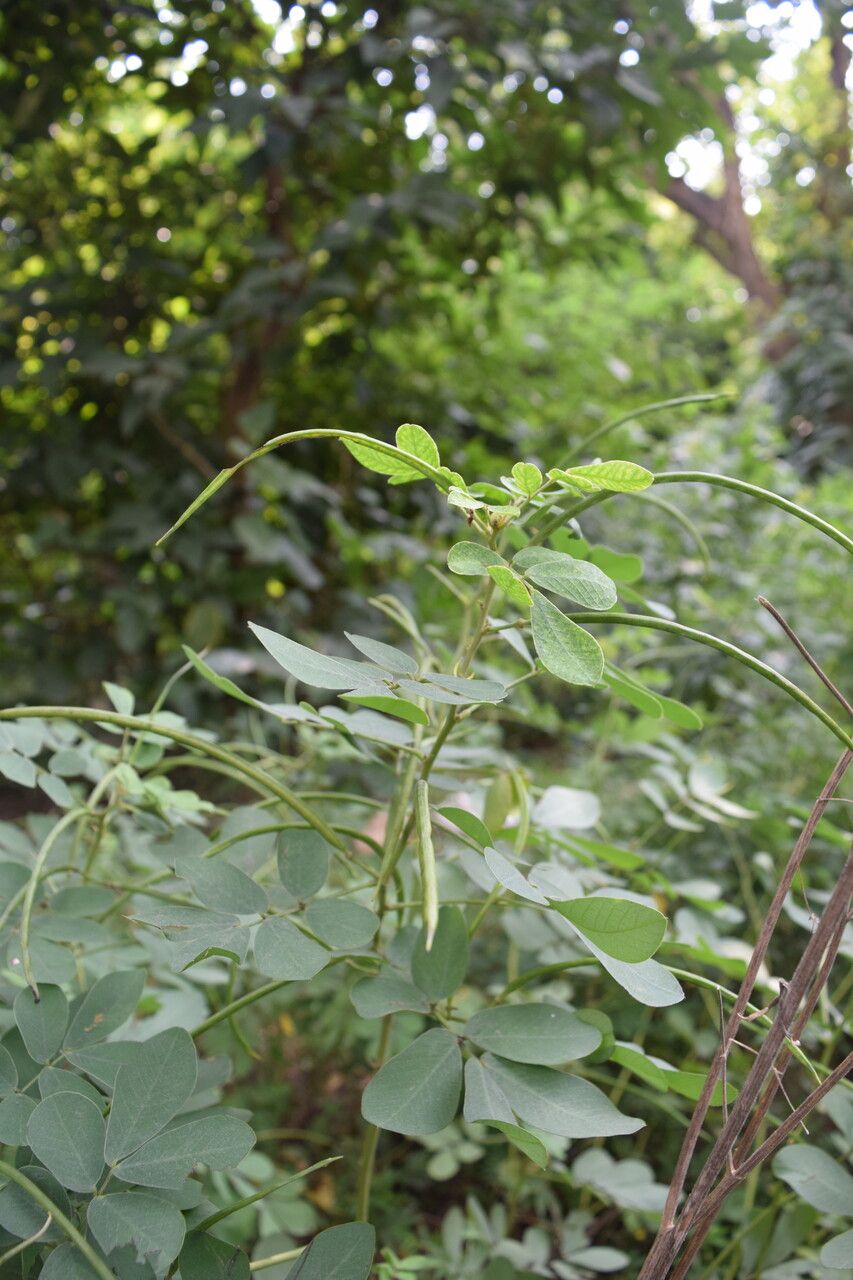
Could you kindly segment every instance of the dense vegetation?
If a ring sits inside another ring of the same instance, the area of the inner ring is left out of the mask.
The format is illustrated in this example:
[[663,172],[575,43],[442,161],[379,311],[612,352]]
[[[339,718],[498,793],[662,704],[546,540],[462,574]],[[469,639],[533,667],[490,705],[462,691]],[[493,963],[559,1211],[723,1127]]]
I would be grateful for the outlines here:
[[7,4],[0,15],[3,191],[2,582],[0,753],[0,1276],[24,1280],[247,1280],[528,1279],[750,1280],[853,1276],[851,890],[846,560],[850,550],[848,167],[845,6],[496,2],[280,5],[273,0],[145,0],[136,6]]

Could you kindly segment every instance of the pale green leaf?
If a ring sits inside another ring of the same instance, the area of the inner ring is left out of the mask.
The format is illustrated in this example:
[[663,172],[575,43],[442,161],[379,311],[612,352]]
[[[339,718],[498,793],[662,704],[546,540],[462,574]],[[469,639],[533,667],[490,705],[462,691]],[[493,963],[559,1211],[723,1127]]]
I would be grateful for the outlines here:
[[666,931],[666,917],[659,911],[629,899],[604,895],[597,895],[584,898],[552,903],[553,907],[588,939],[608,955],[619,961],[636,964],[649,959],[659,947]]
[[365,978],[356,983],[351,992],[353,1006],[360,1017],[371,1019],[402,1011],[411,1011],[425,1013],[429,1012],[429,1002],[424,994],[402,975],[386,964],[375,977]]
[[[24,1189],[10,1180],[0,1191],[0,1226],[18,1238],[24,1239],[38,1232],[44,1225],[46,1216],[45,1211]],[[65,1190],[50,1172],[39,1165],[23,1165],[19,1171],[46,1194],[60,1210],[70,1217],[72,1213],[71,1205]],[[52,1223],[41,1239],[51,1241],[64,1238],[61,1228]]]
[[119,1192],[93,1198],[88,1205],[87,1222],[94,1238],[107,1255],[128,1244],[133,1247],[138,1263],[149,1262],[158,1274],[162,1273],[179,1254],[185,1235],[184,1218],[178,1209],[163,1199],[143,1193]]
[[549,1157],[547,1149],[541,1140],[527,1130],[517,1124],[499,1120],[487,1120],[490,1126],[497,1129],[529,1159],[539,1167],[543,1169],[547,1168]]
[[598,685],[601,681],[604,668],[603,652],[594,637],[565,616],[540,592],[534,590],[531,620],[534,646],[544,668],[568,683],[582,685]]
[[164,1127],[177,1113],[193,1092],[197,1077],[197,1057],[193,1041],[185,1029],[174,1027],[138,1044],[131,1059],[120,1066],[115,1079],[114,1098],[108,1121],[105,1149],[106,1160],[111,1164],[134,1150]]
[[356,950],[367,946],[372,940],[379,926],[379,918],[373,911],[361,904],[344,899],[325,898],[311,903],[305,913],[306,924],[322,941],[336,950]]
[[651,472],[635,463],[619,460],[574,467],[565,470],[555,469],[549,472],[549,477],[563,483],[569,484],[584,492],[594,492],[604,490],[612,492],[633,492],[645,489],[653,483],[654,477]]
[[774,1158],[772,1164],[773,1173],[788,1185],[804,1201],[822,1212],[849,1216],[853,1214],[853,1177],[843,1164],[818,1147],[803,1143],[784,1147]]
[[64,1040],[64,1048],[73,1050],[80,1049],[104,1039],[128,1020],[135,1011],[141,995],[145,976],[143,970],[129,970],[108,974],[92,986],[77,1009]]
[[842,1270],[853,1267],[853,1230],[849,1230],[832,1238],[823,1245],[820,1256],[820,1261],[822,1265],[829,1268]]
[[412,954],[411,965],[412,978],[417,987],[433,1001],[450,997],[464,981],[468,962],[468,932],[462,912],[455,906],[443,906],[439,912],[438,922],[431,948],[426,950],[426,932],[421,928]]
[[73,1244],[63,1243],[49,1253],[39,1274],[39,1280],[99,1280],[98,1274]]
[[464,1029],[465,1036],[481,1048],[489,1050],[513,1061],[543,1065],[556,1065],[587,1056],[598,1048],[602,1039],[600,1031],[565,1009],[549,1004],[521,1004],[499,1006],[481,1010],[470,1019]]
[[414,658],[402,650],[372,638],[344,631],[345,636],[355,648],[376,665],[395,674],[414,675],[418,672],[418,663]]
[[11,1093],[0,1101],[0,1143],[10,1146],[23,1146],[27,1140],[27,1124],[36,1104],[30,1097],[20,1094]]
[[344,1224],[326,1229],[313,1239],[308,1248],[300,1257],[288,1276],[288,1280],[368,1280],[372,1268],[375,1249],[375,1230],[370,1224],[358,1222]]
[[115,1175],[124,1181],[150,1187],[179,1188],[188,1174],[200,1163],[217,1170],[230,1169],[239,1164],[254,1145],[255,1137],[248,1125],[235,1117],[224,1114],[215,1114],[177,1124],[145,1143],[115,1167]]
[[486,1070],[482,1059],[470,1058],[465,1062],[464,1075],[464,1084],[465,1092],[463,1108],[463,1115],[466,1123],[499,1121],[509,1123],[515,1123],[515,1115],[503,1091],[493,1073]]
[[103,1171],[105,1126],[101,1111],[91,1100],[78,1092],[58,1092],[41,1101],[32,1112],[27,1125],[27,1143],[35,1155],[63,1186],[72,1191],[89,1192],[94,1190]]
[[220,857],[211,859],[187,856],[175,859],[175,873],[189,883],[195,896],[208,908],[238,915],[252,915],[262,913],[268,906],[267,894],[258,884],[237,867]]
[[287,920],[280,918],[269,918],[260,925],[255,936],[254,949],[255,963],[260,973],[272,979],[282,981],[305,981],[312,978],[325,967],[331,958],[330,953]]
[[68,1020],[68,1001],[59,986],[42,985],[40,989],[40,998],[37,1002],[29,986],[18,992],[13,1005],[15,1019],[28,1053],[36,1062],[45,1063],[53,1056],[62,1044]]
[[507,598],[521,610],[525,611],[529,608],[531,600],[530,593],[521,577],[509,566],[489,566],[488,574]]
[[369,709],[396,717],[408,723],[429,725],[429,718],[425,710],[413,702],[397,697],[389,691],[381,693],[355,691],[341,695],[344,700]]
[[179,1259],[181,1280],[250,1280],[250,1264],[247,1255],[226,1242],[206,1234],[194,1232],[187,1237]]
[[425,1135],[437,1132],[447,1126],[456,1114],[462,1083],[462,1059],[456,1037],[442,1028],[433,1028],[420,1036],[402,1052],[389,1060],[369,1083],[362,1097],[362,1114],[365,1120],[381,1128],[408,1135]]
[[369,683],[383,674],[374,665],[347,658],[330,657],[316,652],[307,647],[259,625],[249,623],[249,627],[274,659],[286,672],[301,682],[312,687],[334,690],[349,690]]
[[505,888],[518,896],[541,905],[546,905],[548,900],[540,890],[534,887],[518,868],[504,854],[491,847],[484,849],[484,857],[487,865],[497,881]]
[[506,561],[495,551],[483,544],[470,541],[461,541],[450,548],[447,557],[448,568],[455,574],[463,576],[485,576],[491,566],[506,566]]
[[528,580],[538,586],[575,601],[590,609],[605,610],[613,607],[617,601],[616,585],[602,570],[588,561],[575,558],[565,553],[538,547],[529,547],[518,553],[513,561],[513,568],[522,571]]
[[482,847],[492,844],[493,838],[488,828],[482,820],[468,810],[454,806],[443,806],[438,811],[441,815],[467,835]]
[[311,897],[323,887],[329,873],[330,847],[320,834],[313,830],[290,830],[279,833],[277,840],[277,863],[279,876],[284,887],[296,898],[302,900]]
[[344,438],[342,442],[353,457],[366,469],[388,477],[392,483],[406,483],[423,478],[424,473],[417,469],[401,454],[387,446],[388,453],[376,446],[379,442],[365,442]]
[[512,466],[511,474],[518,488],[528,497],[536,493],[542,483],[543,477],[539,468],[534,464],[527,462],[517,462]]
[[406,423],[398,427],[394,438],[399,449],[420,459],[433,468],[438,468],[440,464],[440,456],[437,446],[427,431],[422,427],[416,424]]
[[643,1126],[644,1121],[623,1114],[614,1106],[603,1092],[587,1081],[547,1067],[510,1062],[489,1053],[484,1060],[484,1068],[494,1075],[513,1110],[522,1121],[548,1133],[570,1138],[603,1137],[634,1133]]

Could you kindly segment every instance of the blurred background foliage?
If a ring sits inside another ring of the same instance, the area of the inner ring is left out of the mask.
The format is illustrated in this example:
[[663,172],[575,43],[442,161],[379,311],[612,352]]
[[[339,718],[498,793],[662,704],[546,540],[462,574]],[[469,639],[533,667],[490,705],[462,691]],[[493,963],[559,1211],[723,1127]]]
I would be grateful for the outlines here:
[[[406,531],[435,522],[432,501],[406,494],[390,503],[325,446],[306,446],[245,473],[164,553],[151,551],[154,539],[214,472],[279,430],[336,424],[387,436],[400,420],[423,421],[465,470],[523,448],[549,464],[593,426],[651,400],[722,387],[731,394],[710,413],[687,410],[628,423],[609,448],[649,460],[740,471],[786,489],[823,483],[849,449],[849,264],[844,266],[846,171],[844,5],[660,3],[650,6],[521,0],[283,6],[271,0],[32,5],[13,1],[2,8],[2,314],[2,659],[9,699],[89,697],[107,672],[147,692],[179,653],[179,644],[240,646],[249,605],[282,626],[323,625],[352,593],[391,570],[407,580],[419,552]],[[714,563],[761,555],[764,522],[714,506]],[[661,513],[646,510],[653,543]]]

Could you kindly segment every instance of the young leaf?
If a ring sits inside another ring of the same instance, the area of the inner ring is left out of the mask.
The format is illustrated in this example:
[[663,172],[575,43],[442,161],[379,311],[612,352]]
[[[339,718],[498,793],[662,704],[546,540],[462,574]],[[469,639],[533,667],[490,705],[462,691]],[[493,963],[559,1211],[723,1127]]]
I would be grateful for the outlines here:
[[483,544],[470,541],[462,541],[451,547],[447,556],[448,567],[453,573],[463,576],[485,576],[491,566],[505,566],[506,562],[498,553]]
[[546,905],[548,900],[538,889],[534,887],[522,873],[510,860],[497,850],[493,848],[486,848],[484,852],[485,862],[497,881],[505,888],[518,896],[541,905]]
[[90,1099],[77,1092],[62,1092],[53,1094],[39,1103],[30,1115],[27,1127],[27,1143],[35,1155],[63,1186],[71,1191],[90,1192],[94,1190],[104,1168],[104,1147],[105,1125],[101,1111]]
[[163,1128],[177,1113],[193,1092],[197,1077],[197,1059],[194,1043],[185,1029],[174,1027],[138,1044],[132,1058],[120,1066],[116,1075],[114,1098],[109,1117],[104,1150],[106,1159],[111,1164],[133,1151]]
[[120,1192],[94,1198],[88,1203],[87,1222],[93,1236],[106,1255],[126,1245],[132,1246],[139,1264],[149,1262],[158,1274],[162,1274],[179,1254],[185,1237],[185,1225],[183,1216],[177,1208],[163,1199],[143,1193]]
[[379,926],[379,918],[373,911],[361,904],[344,899],[325,898],[311,903],[305,913],[306,925],[327,945],[339,951],[360,949],[369,945]]
[[324,885],[328,875],[330,855],[330,846],[315,830],[296,830],[282,831],[277,838],[277,863],[279,877],[283,885],[292,896],[300,900],[306,899],[317,893]]
[[374,446],[376,442],[372,443],[343,438],[342,442],[353,457],[368,470],[388,477],[390,482],[398,484],[407,483],[423,478],[425,473],[416,468],[403,456],[394,451],[386,452]]
[[331,657],[317,653],[307,647],[259,625],[250,622],[248,626],[274,659],[286,672],[302,683],[315,688],[335,690],[350,690],[369,683],[384,674],[373,665],[346,658]]
[[35,1062],[45,1063],[54,1055],[63,1042],[68,1019],[68,1002],[60,987],[45,984],[40,987],[40,1000],[36,1001],[32,991],[29,986],[18,992],[14,1002],[14,1017],[28,1053]]
[[500,565],[498,566],[489,566],[488,573],[499,589],[516,607],[525,612],[530,608],[530,594],[522,578],[508,566]]
[[644,1121],[620,1113],[603,1092],[587,1081],[544,1066],[529,1065],[511,1062],[488,1053],[483,1061],[484,1069],[493,1074],[517,1116],[523,1121],[547,1133],[570,1138],[606,1137],[633,1133],[643,1127]]
[[513,561],[513,568],[523,572],[528,580],[538,586],[575,601],[590,609],[605,610],[612,608],[618,602],[615,584],[602,570],[585,560],[577,559],[565,553],[538,547],[529,547],[518,553]]
[[280,918],[269,918],[260,925],[255,936],[254,949],[255,963],[260,973],[274,980],[305,981],[313,977],[324,968],[331,958],[330,953],[287,920]]
[[80,1049],[104,1039],[128,1020],[134,1012],[141,996],[145,975],[143,970],[130,970],[109,974],[95,983],[90,989],[77,1009],[64,1040],[64,1048],[73,1050]]
[[647,488],[653,483],[654,477],[651,472],[635,463],[617,460],[569,468],[567,470],[555,469],[549,472],[549,477],[570,485],[584,492],[593,492],[604,490],[615,492],[633,492]]
[[529,497],[535,494],[542,484],[542,473],[536,465],[528,462],[518,462],[513,465],[511,473],[516,484],[523,494]]
[[226,1114],[214,1114],[179,1124],[150,1139],[115,1167],[115,1175],[124,1181],[150,1187],[179,1188],[186,1177],[198,1163],[217,1170],[230,1169],[239,1164],[255,1143],[254,1133],[243,1121]]
[[666,917],[659,911],[628,899],[603,895],[552,903],[553,907],[587,938],[614,959],[628,963],[639,963],[649,959],[659,947],[666,930]]
[[547,1168],[549,1158],[547,1149],[540,1139],[522,1127],[516,1124],[498,1120],[490,1120],[486,1123],[502,1132],[512,1144],[518,1148],[525,1156],[542,1169]]
[[456,1115],[462,1083],[462,1058],[456,1038],[444,1028],[433,1028],[420,1036],[402,1052],[389,1060],[369,1083],[362,1097],[362,1115],[367,1122],[398,1133],[413,1136],[422,1136],[437,1132],[447,1126]]
[[425,726],[429,724],[429,718],[425,710],[413,702],[399,698],[390,692],[386,693],[363,692],[357,690],[341,695],[344,700],[369,709],[396,717],[406,722]]
[[438,921],[431,949],[426,949],[426,933],[424,929],[420,930],[412,955],[411,966],[412,977],[417,987],[433,1001],[446,998],[453,994],[464,981],[468,960],[468,933],[464,917],[457,906],[443,906],[439,912]]
[[375,1230],[370,1224],[358,1222],[340,1225],[326,1229],[314,1238],[288,1275],[288,1280],[368,1280],[372,1268],[375,1249]]
[[224,911],[238,915],[255,915],[264,911],[268,904],[266,893],[258,884],[238,868],[222,858],[208,859],[197,857],[178,857],[175,862],[175,873],[190,884],[195,895],[204,905],[214,910]]
[[438,448],[428,432],[422,427],[416,424],[407,423],[398,427],[395,436],[397,448],[422,460],[435,469],[440,466],[440,457]]
[[395,674],[416,675],[418,670],[418,662],[402,650],[375,639],[344,631],[345,636],[355,648],[376,665]]
[[596,640],[586,631],[566,617],[540,592],[534,590],[531,620],[534,646],[544,668],[568,683],[582,685],[597,685],[601,682],[604,666],[603,653]]
[[547,1004],[502,1005],[481,1010],[468,1021],[463,1034],[476,1045],[513,1061],[543,1065],[557,1065],[584,1057],[598,1049],[602,1038],[598,1029],[558,1006]]

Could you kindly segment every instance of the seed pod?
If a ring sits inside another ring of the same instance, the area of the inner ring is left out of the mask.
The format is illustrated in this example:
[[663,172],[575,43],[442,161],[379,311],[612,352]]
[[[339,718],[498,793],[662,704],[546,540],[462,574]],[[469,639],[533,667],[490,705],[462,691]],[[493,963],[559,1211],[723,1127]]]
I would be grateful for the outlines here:
[[419,780],[417,784],[415,809],[419,866],[422,889],[422,918],[425,931],[425,948],[428,952],[431,949],[438,921],[438,897],[434,848],[432,840],[428,785],[425,780]]

